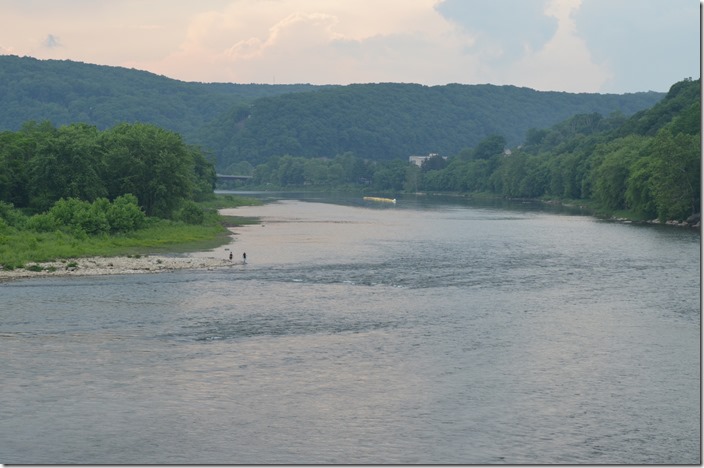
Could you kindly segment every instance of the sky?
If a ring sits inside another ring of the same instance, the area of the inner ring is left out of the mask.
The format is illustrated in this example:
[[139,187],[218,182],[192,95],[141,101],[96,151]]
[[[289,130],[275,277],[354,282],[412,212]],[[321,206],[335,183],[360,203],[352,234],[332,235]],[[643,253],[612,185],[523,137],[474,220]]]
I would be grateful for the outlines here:
[[185,81],[283,84],[292,83],[333,84],[395,82],[443,85],[447,83],[513,85],[544,91],[615,93],[668,90],[671,85],[685,78],[701,77],[700,0],[0,0],[0,54],[71,60],[140,69]]

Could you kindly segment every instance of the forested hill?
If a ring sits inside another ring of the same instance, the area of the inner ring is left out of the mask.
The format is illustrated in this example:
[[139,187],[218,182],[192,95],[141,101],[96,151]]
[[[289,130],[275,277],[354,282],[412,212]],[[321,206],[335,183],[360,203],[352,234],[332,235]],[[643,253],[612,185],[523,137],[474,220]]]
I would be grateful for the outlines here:
[[651,92],[620,95],[590,94],[574,94],[562,92],[544,92],[510,86],[452,84],[431,87],[414,84],[383,83],[379,84],[359,84],[259,99],[252,104],[234,109],[225,119],[215,123],[203,135],[219,149],[218,166],[222,168],[236,162],[245,160],[255,165],[275,156],[286,155],[312,157],[330,157],[349,152],[366,159],[389,160],[433,153],[449,156],[476,145],[489,135],[503,136],[510,147],[521,144],[530,128],[547,128],[575,114],[594,113],[609,115],[615,112],[629,116],[658,102],[665,94]]
[[0,130],[17,130],[27,121],[48,121],[57,126],[80,122],[107,129],[121,122],[145,122],[180,133],[188,143],[200,145],[215,156],[219,171],[242,160],[257,165],[273,156],[331,157],[350,152],[364,159],[386,160],[436,152],[448,156],[475,145],[491,134],[502,135],[509,146],[521,143],[530,128],[547,128],[573,115],[594,112],[604,115],[619,112],[626,116],[650,107],[663,98],[665,94],[652,92],[618,95],[543,92],[510,86],[452,84],[431,87],[414,84],[366,84],[342,86],[230,84],[222,83],[188,83],[137,70],[67,61],[41,60],[26,57],[0,56]]
[[616,214],[637,220],[684,221],[696,225],[700,206],[701,168],[701,81],[687,79],[673,85],[665,98],[652,107],[628,117],[621,115],[603,116],[597,113],[577,114],[549,128],[529,130],[524,141],[506,151],[506,139],[498,135],[489,136],[474,147],[463,150],[446,159],[437,155],[428,159],[419,167],[406,159],[371,161],[348,153],[329,159],[290,156],[275,157],[254,168],[252,182],[258,186],[299,187],[338,187],[344,185],[368,189],[373,194],[424,193],[491,193],[509,198],[544,198],[556,200],[578,200],[603,214]]
[[106,129],[123,122],[136,123],[148,123],[180,133],[188,140],[194,140],[203,126],[235,105],[262,97],[310,90],[317,87],[310,85],[278,85],[182,82],[139,70],[90,64],[65,60],[39,60],[29,57],[0,55],[0,130],[17,130],[27,121],[49,121],[57,126],[80,122]]

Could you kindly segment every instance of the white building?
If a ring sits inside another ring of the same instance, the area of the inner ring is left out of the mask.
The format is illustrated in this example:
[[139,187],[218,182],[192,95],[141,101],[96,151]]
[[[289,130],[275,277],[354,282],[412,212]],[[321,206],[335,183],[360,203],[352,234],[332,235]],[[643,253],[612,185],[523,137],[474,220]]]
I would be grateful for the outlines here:
[[[429,159],[433,157],[439,156],[439,154],[437,153],[430,153],[426,156],[409,156],[409,162],[421,167],[424,162]],[[443,156],[443,159],[447,160],[447,157]]]

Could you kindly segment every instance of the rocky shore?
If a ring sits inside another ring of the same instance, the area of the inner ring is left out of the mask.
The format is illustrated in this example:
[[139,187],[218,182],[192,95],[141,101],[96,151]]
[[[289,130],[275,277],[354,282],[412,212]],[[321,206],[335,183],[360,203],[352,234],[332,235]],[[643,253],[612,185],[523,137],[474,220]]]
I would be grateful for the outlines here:
[[109,257],[90,257],[38,263],[30,263],[21,268],[7,270],[0,268],[0,281],[24,278],[62,276],[86,276],[143,273],[154,273],[186,269],[210,269],[231,267],[237,264],[227,259],[207,257],[176,257],[147,255],[147,256]]
[[[670,220],[663,222],[656,218],[656,219],[645,221],[639,222],[646,224],[664,224],[672,226],[681,227],[685,227],[698,229],[701,227],[700,220],[701,215],[698,213],[687,218],[687,220],[683,221]],[[635,222],[627,218],[611,217],[612,220],[624,223],[632,223]]]

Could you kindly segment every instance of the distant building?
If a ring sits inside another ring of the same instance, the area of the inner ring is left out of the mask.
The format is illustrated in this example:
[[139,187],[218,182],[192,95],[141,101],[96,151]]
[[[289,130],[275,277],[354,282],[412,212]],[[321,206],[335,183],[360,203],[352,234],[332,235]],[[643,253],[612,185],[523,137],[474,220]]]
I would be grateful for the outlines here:
[[[420,167],[422,166],[424,162],[433,157],[439,156],[439,154],[437,153],[430,153],[426,156],[409,156],[409,163],[410,163],[414,164]],[[443,156],[442,158],[447,161],[447,157]]]

